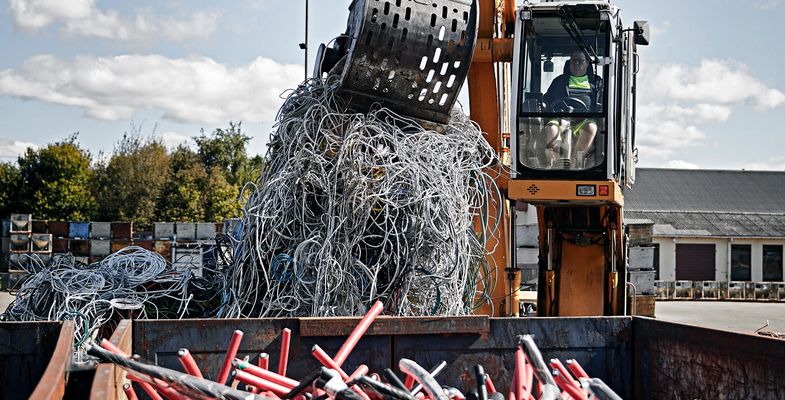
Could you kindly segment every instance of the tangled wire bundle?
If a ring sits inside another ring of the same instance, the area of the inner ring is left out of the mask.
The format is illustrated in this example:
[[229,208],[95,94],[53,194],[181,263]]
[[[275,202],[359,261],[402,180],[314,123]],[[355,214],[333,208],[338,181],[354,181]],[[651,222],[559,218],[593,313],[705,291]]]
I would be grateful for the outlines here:
[[71,254],[56,255],[46,265],[34,254],[21,264],[29,269],[30,274],[16,294],[16,298],[0,318],[7,321],[75,320],[75,347],[79,350],[81,345],[97,335],[107,322],[122,318],[161,318],[212,317],[217,315],[224,298],[227,283],[222,274],[211,274],[209,278],[197,278],[190,269],[175,270],[162,256],[139,247],[131,246],[109,256],[94,264],[80,264]]
[[[499,217],[488,212],[491,203],[501,204],[500,193],[485,169],[497,164],[494,152],[477,126],[457,110],[443,133],[423,128],[420,124],[381,107],[366,113],[350,113],[336,93],[336,85],[333,81],[309,80],[289,94],[279,113],[267,156],[268,164],[259,181],[246,187],[251,193],[245,209],[231,270],[232,300],[226,316],[268,317],[273,316],[325,316],[362,314],[375,299],[384,301],[389,312],[399,315],[464,315],[489,298],[476,290],[478,280],[485,279],[494,267],[486,258],[486,244]],[[480,218],[481,233],[475,233],[475,219]],[[494,288],[481,285],[488,293]]]

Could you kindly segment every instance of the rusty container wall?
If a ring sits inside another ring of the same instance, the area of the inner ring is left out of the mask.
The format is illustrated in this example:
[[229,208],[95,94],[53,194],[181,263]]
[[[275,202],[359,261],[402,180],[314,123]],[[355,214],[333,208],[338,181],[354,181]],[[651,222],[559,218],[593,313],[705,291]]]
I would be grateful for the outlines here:
[[1,322],[0,327],[0,342],[7,345],[0,346],[0,386],[3,398],[15,399],[30,398],[62,398],[65,386],[66,368],[70,362],[71,346],[73,339],[73,323],[47,322]]
[[634,367],[637,375],[643,375],[646,379],[637,379],[635,393],[636,399],[688,399],[696,398],[735,399],[781,399],[785,397],[785,341],[766,337],[723,331],[644,318],[635,318],[632,324],[635,332]]
[[[215,379],[223,359],[233,331],[237,328],[245,333],[236,358],[250,357],[251,362],[256,363],[260,352],[267,352],[270,357],[270,369],[277,369],[281,343],[281,330],[288,327],[292,332],[287,375],[293,377],[304,376],[320,366],[310,353],[312,346],[317,343],[330,354],[335,354],[346,337],[321,337],[301,335],[299,319],[195,319],[178,321],[156,320],[133,320],[133,351],[147,359],[156,360],[158,365],[182,371],[182,367],[177,358],[177,351],[181,348],[188,348],[202,372],[208,378]],[[347,371],[353,371],[362,363],[366,363],[372,371],[381,371],[388,366],[391,357],[392,345],[390,336],[369,336],[362,339],[353,353],[354,357],[347,360],[344,365]]]
[[[405,318],[379,317],[348,358],[343,368],[350,373],[360,364],[367,364],[371,371],[381,372],[388,367],[398,370],[397,361],[404,357],[412,359],[429,369],[442,360],[449,362],[447,369],[440,377],[439,382],[466,390],[474,386],[473,380],[466,378],[475,365],[482,364],[493,379],[498,389],[507,390],[514,365],[515,336],[526,333],[533,333],[546,358],[577,359],[592,376],[601,378],[626,399],[632,396],[632,325],[630,317],[571,318],[549,319],[541,318],[519,319],[514,318],[492,319],[485,317],[423,317]],[[269,352],[271,368],[276,368],[279,356],[281,330],[286,327],[293,330],[288,375],[292,377],[304,376],[319,366],[310,353],[311,346],[318,344],[329,354],[334,355],[359,320],[355,318],[305,318],[301,319],[265,319],[153,321],[137,320],[133,322],[133,351],[166,367],[181,370],[176,354],[178,348],[188,348],[207,377],[215,377],[234,329],[241,329],[245,334],[237,357],[250,356],[252,362],[256,362],[259,352]]]
[[[110,363],[102,363],[96,368],[90,392],[90,400],[126,399],[123,389],[126,373],[122,368]],[[126,353],[132,354],[132,325],[130,320],[122,320],[117,326],[109,339],[110,342]]]

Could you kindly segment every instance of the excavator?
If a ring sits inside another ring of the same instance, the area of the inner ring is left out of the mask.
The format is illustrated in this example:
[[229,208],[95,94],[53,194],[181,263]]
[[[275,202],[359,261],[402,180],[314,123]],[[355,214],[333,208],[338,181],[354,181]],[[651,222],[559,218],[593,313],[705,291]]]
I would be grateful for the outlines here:
[[622,24],[619,8],[606,0],[525,2],[518,6],[514,0],[353,0],[345,34],[318,49],[314,74],[339,74],[341,93],[360,109],[377,102],[399,113],[428,123],[445,124],[463,86],[467,81],[470,117],[477,122],[505,166],[496,181],[508,200],[499,206],[503,221],[495,239],[500,244],[489,256],[498,267],[486,287],[493,287],[492,302],[477,313],[503,317],[519,314],[520,273],[515,258],[515,207],[528,203],[536,208],[539,246],[536,309],[538,316],[596,316],[625,315],[627,306],[627,248],[622,217],[623,189],[634,184],[637,153],[635,142],[636,75],[639,69],[637,46],[649,45],[649,30],[646,21],[636,21],[631,28]]

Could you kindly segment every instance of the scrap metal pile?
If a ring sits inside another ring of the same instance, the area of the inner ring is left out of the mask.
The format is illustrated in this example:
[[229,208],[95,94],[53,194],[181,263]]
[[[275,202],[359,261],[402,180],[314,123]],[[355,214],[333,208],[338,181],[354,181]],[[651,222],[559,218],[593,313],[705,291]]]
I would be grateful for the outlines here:
[[[488,300],[492,287],[480,284],[484,293],[476,293],[478,280],[484,280],[496,267],[486,259],[486,245],[500,217],[488,213],[492,203],[501,204],[500,193],[486,170],[495,164],[495,154],[477,126],[458,110],[442,132],[426,129],[416,121],[399,116],[382,107],[363,113],[350,112],[343,99],[335,94],[339,86],[334,78],[323,80],[311,79],[291,92],[279,112],[276,131],[271,139],[266,165],[259,182],[246,186],[250,193],[234,255],[231,277],[232,293],[227,316],[260,317],[361,315],[375,300],[382,300],[390,313],[397,315],[465,315]],[[475,233],[475,221],[481,230]]]
[[[391,368],[371,373],[366,365],[362,364],[349,375],[342,368],[344,362],[383,308],[382,302],[377,302],[360,321],[334,356],[329,355],[316,344],[310,352],[322,366],[298,380],[286,376],[291,333],[287,328],[282,331],[281,354],[277,370],[272,371],[265,353],[260,355],[256,364],[237,358],[243,332],[235,330],[218,374],[211,380],[206,379],[188,349],[180,349],[178,356],[185,373],[151,364],[130,356],[106,340],[90,345],[90,354],[120,366],[130,373],[128,377],[151,398],[238,399],[295,399],[299,400],[320,399],[361,400],[393,399],[404,400],[459,400],[470,399],[475,400],[582,399],[620,399],[601,379],[589,377],[577,361],[568,359],[565,364],[554,358],[546,364],[531,335],[519,335],[514,356],[515,364],[507,391],[502,394],[481,365],[476,365],[473,371],[475,387],[463,393],[458,388],[440,385],[437,377],[448,365],[442,360],[430,372],[414,361],[406,358],[399,360],[398,369],[406,377],[402,379]],[[125,383],[124,390],[129,399],[138,398],[132,384]]]

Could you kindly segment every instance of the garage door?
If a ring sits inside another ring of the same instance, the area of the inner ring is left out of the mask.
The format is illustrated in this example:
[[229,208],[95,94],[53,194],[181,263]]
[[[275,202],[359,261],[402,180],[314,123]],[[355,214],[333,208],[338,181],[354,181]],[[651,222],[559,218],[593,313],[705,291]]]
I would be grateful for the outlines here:
[[708,280],[715,280],[715,244],[676,244],[676,280],[693,280],[697,281]]

